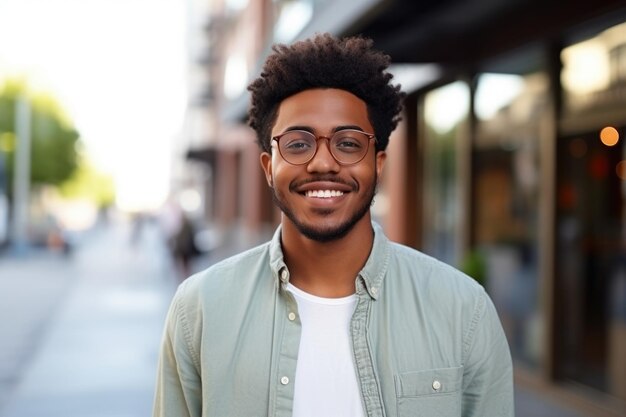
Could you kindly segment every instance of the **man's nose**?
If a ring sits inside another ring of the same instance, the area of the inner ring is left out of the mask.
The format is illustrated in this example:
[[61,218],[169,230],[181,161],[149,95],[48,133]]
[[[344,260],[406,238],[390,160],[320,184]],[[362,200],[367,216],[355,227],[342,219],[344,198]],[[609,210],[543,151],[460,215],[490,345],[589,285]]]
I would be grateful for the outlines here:
[[340,168],[340,166],[330,151],[330,142],[328,138],[322,137],[317,142],[317,147],[315,155],[307,165],[307,172],[337,172]]

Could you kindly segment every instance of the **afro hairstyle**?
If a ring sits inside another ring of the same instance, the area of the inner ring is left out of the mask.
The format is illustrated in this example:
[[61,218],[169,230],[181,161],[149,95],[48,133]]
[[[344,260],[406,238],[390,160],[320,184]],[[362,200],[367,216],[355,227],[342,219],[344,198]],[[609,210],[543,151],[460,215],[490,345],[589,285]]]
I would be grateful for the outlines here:
[[385,150],[391,133],[397,126],[404,96],[398,84],[394,86],[390,82],[393,76],[386,71],[390,63],[390,56],[373,49],[373,40],[358,36],[338,39],[327,33],[317,35],[312,38],[289,45],[277,44],[272,47],[274,52],[267,58],[259,78],[252,82],[248,88],[251,93],[251,101],[248,124],[256,131],[258,142],[263,151],[271,152],[271,130],[276,120],[280,103],[285,99],[304,90],[319,88],[333,88],[345,90],[355,95],[366,103],[369,118],[375,130],[377,151]]

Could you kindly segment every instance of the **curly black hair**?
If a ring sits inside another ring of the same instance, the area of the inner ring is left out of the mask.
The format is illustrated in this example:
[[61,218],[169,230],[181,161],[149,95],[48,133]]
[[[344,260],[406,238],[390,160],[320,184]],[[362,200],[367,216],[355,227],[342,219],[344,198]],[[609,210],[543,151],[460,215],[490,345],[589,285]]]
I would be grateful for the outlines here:
[[256,132],[260,148],[269,153],[271,148],[271,130],[276,120],[279,105],[284,99],[307,89],[320,88],[335,88],[348,91],[363,100],[367,106],[369,119],[374,128],[377,140],[376,151],[386,149],[390,135],[399,122],[404,94],[400,90],[400,85],[390,85],[392,75],[386,72],[390,62],[389,56],[372,48],[373,40],[358,36],[339,39],[327,33],[317,35],[312,38],[289,45],[279,44],[273,46],[274,53],[268,57],[259,78],[252,82],[248,88],[252,95],[248,123]]

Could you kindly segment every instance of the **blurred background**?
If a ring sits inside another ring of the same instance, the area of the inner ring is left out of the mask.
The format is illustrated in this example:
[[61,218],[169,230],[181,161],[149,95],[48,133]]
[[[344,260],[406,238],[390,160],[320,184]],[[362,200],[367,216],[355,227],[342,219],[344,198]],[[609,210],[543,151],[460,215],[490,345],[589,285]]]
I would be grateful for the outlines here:
[[408,95],[402,121],[390,140],[388,164],[372,211],[391,238],[457,266],[485,286],[497,306],[514,357],[517,416],[626,416],[626,5],[624,1],[446,0],[186,0],[0,0],[0,417],[57,416],[149,416],[163,319],[175,288],[185,277],[224,257],[267,240],[279,221],[260,169],[254,135],[246,125],[247,85],[255,78],[273,43],[303,39],[317,32],[368,36],[393,58],[392,74]]

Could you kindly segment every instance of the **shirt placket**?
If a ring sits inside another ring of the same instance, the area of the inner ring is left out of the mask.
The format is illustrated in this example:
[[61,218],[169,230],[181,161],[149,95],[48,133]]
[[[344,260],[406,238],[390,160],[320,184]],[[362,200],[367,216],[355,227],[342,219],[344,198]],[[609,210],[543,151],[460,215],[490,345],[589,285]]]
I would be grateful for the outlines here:
[[301,330],[301,325],[296,302],[291,293],[284,288],[289,279],[288,270],[284,267],[280,273],[280,295],[277,299],[275,311],[275,321],[274,346],[277,347],[273,355],[271,378],[270,398],[268,415],[278,417],[291,417],[293,409],[294,389],[295,377]]
[[366,290],[363,280],[359,277],[356,281],[356,285],[358,301],[351,322],[351,334],[354,352],[354,357],[360,386],[367,417],[384,417],[385,415],[377,377],[374,370],[373,358],[367,334],[367,319],[372,300]]

